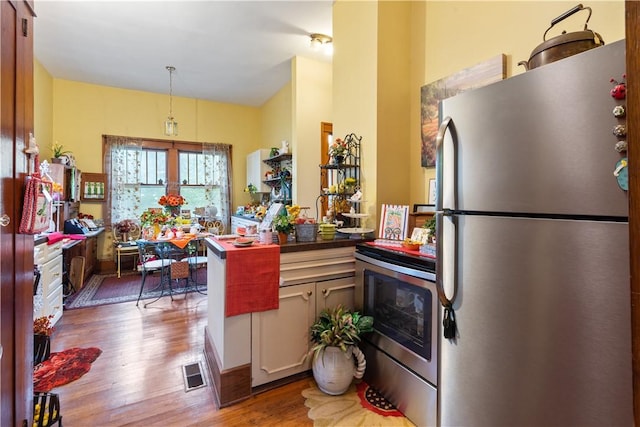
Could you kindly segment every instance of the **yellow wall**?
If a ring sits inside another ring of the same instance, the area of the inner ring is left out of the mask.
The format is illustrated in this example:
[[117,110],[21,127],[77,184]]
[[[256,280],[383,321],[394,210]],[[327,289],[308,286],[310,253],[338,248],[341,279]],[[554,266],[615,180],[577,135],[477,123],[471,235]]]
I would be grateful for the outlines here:
[[292,83],[288,82],[261,107],[262,116],[261,117],[261,140],[255,141],[256,145],[255,149],[264,148],[281,147],[281,141],[286,139],[291,145],[292,137]]
[[[377,30],[378,10],[376,2],[362,2],[339,0],[334,3],[333,12],[333,41],[334,47],[333,68],[333,135],[342,136],[352,133],[362,137],[361,151],[362,161],[362,190],[367,203],[363,203],[362,212],[375,216],[375,204],[371,205],[378,187],[382,182],[377,172],[377,158],[385,155],[377,151],[378,137],[377,122],[378,94],[377,90],[378,80],[378,34]],[[362,221],[362,226],[373,227],[376,219],[368,218]]]
[[[517,65],[519,61],[528,59],[532,50],[542,42],[542,37],[551,20],[577,4],[571,1],[409,1],[361,1],[337,0],[333,9],[334,40],[335,50],[333,65],[334,134],[354,132],[363,136],[363,182],[369,226],[375,226],[380,203],[416,204],[428,202],[428,179],[435,177],[435,168],[422,168],[420,164],[420,87],[503,53],[508,57],[508,75],[520,74],[525,70]],[[601,34],[607,43],[624,38],[624,0],[588,2],[593,11],[588,27]],[[562,22],[549,33],[548,38],[558,35],[562,29],[572,32],[582,30],[588,12],[582,11]],[[409,57],[408,71],[404,66],[393,67],[393,58],[397,56],[399,65],[405,54]],[[396,146],[398,153],[409,153],[403,160],[388,154]],[[398,111],[407,113],[404,126]],[[407,79],[408,89],[403,84],[402,79]],[[404,32],[409,31],[408,41]]]
[[301,206],[310,208],[307,212],[307,216],[319,218],[323,216],[316,212],[316,201],[321,191],[320,187],[320,148],[321,122],[331,122],[332,102],[331,92],[332,82],[331,64],[297,56],[292,62],[292,70],[293,116],[292,122],[293,142],[291,146],[293,154],[293,202]]
[[39,146],[42,160],[46,159],[50,157],[50,146],[53,141],[53,113],[52,109],[53,101],[53,79],[44,67],[36,60],[34,60],[34,135]]
[[[102,135],[107,134],[149,138],[168,139],[163,133],[163,122],[167,116],[168,99],[166,95],[89,84],[65,80],[54,79],[53,114],[54,120],[53,139],[72,151],[77,161],[78,168],[84,172],[103,172],[102,151]],[[233,200],[241,200],[246,179],[246,156],[256,145],[256,141],[260,141],[260,110],[256,108],[187,98],[173,97],[173,112],[179,124],[179,135],[176,140],[226,143],[233,145],[233,177],[234,183]],[[83,203],[80,210],[101,217],[101,204]]]
[[[424,2],[413,2],[411,18],[412,43],[411,50],[412,61],[410,99],[410,132],[411,138],[410,173],[411,191],[409,203],[425,203],[428,199],[428,180],[435,177],[435,169],[420,167],[420,87],[491,58],[501,53],[507,55],[507,76],[523,73],[525,68],[516,64],[520,61],[528,60],[533,49],[542,43],[545,30],[549,27],[550,21],[576,5],[575,1],[430,1]],[[592,1],[583,4],[592,8],[592,15],[587,27],[601,34],[607,44],[624,38],[624,0],[608,0],[604,1]],[[564,29],[568,32],[582,31],[588,12],[581,11],[558,24],[549,32],[547,39],[557,35]]]

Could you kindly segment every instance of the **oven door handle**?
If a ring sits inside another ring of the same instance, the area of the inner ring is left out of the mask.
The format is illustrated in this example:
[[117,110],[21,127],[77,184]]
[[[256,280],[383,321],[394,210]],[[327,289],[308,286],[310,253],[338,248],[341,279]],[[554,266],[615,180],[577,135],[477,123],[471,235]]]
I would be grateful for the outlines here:
[[[436,198],[436,288],[440,302],[443,307],[451,309],[457,294],[457,280],[456,276],[458,255],[457,244],[457,236],[458,230],[457,217],[454,213],[457,208],[457,148],[458,142],[454,124],[451,117],[447,116],[442,121],[436,137],[436,181],[437,185]],[[444,144],[446,132],[450,130],[452,146],[452,160],[450,164],[453,169],[450,179],[452,179],[451,207],[446,209],[443,205],[444,199]],[[443,249],[445,237],[444,232],[444,221],[446,217],[450,218],[453,234],[451,241],[452,245],[451,268],[447,269],[448,278],[453,287],[453,293],[451,299],[447,297],[444,287],[444,281],[445,277],[444,270],[445,255]]]

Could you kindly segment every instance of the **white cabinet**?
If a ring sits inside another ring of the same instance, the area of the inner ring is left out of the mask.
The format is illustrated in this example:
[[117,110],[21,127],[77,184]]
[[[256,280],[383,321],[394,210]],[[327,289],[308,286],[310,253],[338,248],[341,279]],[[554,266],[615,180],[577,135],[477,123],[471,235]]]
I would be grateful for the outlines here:
[[306,356],[311,348],[310,335],[309,331],[322,309],[340,304],[353,310],[355,295],[355,260],[353,247],[281,254],[281,278],[284,284],[279,291],[279,309],[256,313],[252,313],[252,362],[252,387],[284,378],[310,369],[310,359]]
[[39,285],[34,298],[34,318],[52,315],[51,324],[55,324],[62,316],[63,312],[63,286],[62,282],[63,272],[62,240],[53,244],[42,243],[34,247],[34,264],[38,266],[41,275]]
[[262,181],[265,180],[265,174],[271,169],[266,163],[262,162],[269,157],[270,150],[266,149],[260,149],[247,155],[246,164],[246,174],[247,180],[246,185],[252,184],[256,187],[258,192],[264,193],[268,193],[271,191],[271,187],[267,185]]
[[260,385],[290,376],[311,369],[311,356],[307,357],[311,348],[310,335],[310,328],[323,308],[341,304],[353,310],[355,284],[353,276],[324,282],[302,284],[279,288],[279,309],[252,314],[252,387]]

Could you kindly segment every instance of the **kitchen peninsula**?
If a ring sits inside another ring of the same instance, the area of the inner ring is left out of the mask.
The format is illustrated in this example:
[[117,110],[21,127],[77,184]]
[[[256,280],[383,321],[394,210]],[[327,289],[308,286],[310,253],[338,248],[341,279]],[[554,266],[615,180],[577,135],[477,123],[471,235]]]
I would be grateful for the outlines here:
[[[355,245],[363,240],[345,239],[277,245],[255,245],[258,247],[240,248],[214,238],[206,238],[208,264],[208,319],[205,331],[205,357],[212,375],[214,395],[219,406],[225,407],[250,397],[257,387],[264,387],[268,384],[310,370],[310,362],[306,356],[310,347],[309,328],[324,307],[340,304],[353,307],[355,291],[354,273],[355,269]],[[265,279],[264,287],[272,286],[272,271],[276,272],[277,286],[268,294],[262,293],[253,306],[238,315],[236,311],[239,301],[231,301],[232,295],[239,295],[236,290],[229,292],[228,278],[237,267],[230,263],[239,262],[237,257],[248,257],[239,261],[260,270],[257,274]],[[280,260],[274,269],[258,267],[258,259]],[[266,309],[275,300],[276,308]],[[252,262],[251,256],[256,256],[256,261]]]

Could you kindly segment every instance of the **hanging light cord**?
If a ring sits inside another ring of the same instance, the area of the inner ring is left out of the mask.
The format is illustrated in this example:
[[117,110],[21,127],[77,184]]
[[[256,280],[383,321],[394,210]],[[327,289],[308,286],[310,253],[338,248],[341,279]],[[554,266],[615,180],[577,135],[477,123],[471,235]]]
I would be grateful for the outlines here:
[[169,72],[170,78],[170,110],[169,115],[171,119],[173,119],[172,110],[172,75],[175,70],[175,67],[171,66],[166,66],[166,68]]

